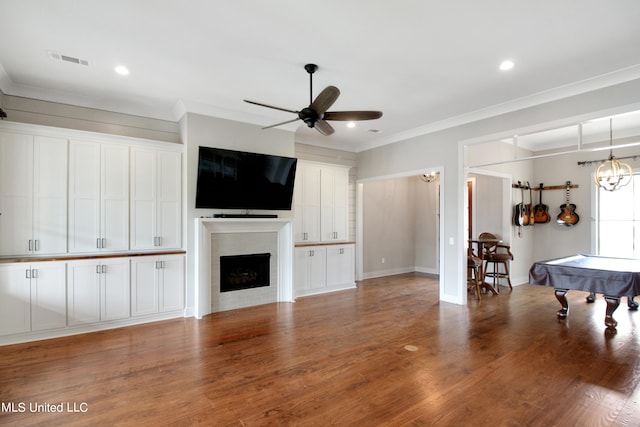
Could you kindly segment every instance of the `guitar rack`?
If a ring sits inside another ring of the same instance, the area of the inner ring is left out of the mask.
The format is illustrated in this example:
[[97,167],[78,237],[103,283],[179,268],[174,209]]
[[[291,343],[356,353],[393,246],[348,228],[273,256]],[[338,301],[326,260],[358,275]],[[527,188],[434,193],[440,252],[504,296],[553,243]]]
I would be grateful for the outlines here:
[[[568,188],[572,189],[576,188],[580,188],[578,184],[572,184],[567,187],[567,185],[563,185],[545,186],[542,187],[542,190],[565,190]],[[529,187],[520,183],[514,183],[513,185],[512,183],[512,188],[517,189],[529,189]],[[538,191],[540,190],[540,187],[531,187],[531,190]]]

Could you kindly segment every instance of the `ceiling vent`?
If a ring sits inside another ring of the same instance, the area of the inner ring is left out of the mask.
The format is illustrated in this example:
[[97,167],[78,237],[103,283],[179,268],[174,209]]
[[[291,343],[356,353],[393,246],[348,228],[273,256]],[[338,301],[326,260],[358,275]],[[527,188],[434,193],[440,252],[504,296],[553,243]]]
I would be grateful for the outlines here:
[[89,64],[87,60],[85,60],[70,56],[61,54],[56,52],[48,51],[48,54],[50,58],[67,62],[80,65],[88,66]]

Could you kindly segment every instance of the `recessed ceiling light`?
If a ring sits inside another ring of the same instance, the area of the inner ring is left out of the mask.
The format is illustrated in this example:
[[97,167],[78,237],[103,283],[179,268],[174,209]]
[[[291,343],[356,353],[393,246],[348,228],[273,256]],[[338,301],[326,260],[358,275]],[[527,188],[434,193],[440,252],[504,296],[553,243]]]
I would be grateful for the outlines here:
[[120,75],[127,75],[129,74],[129,70],[124,66],[120,65],[115,67],[115,72]]
[[514,62],[510,60],[505,60],[500,64],[499,68],[503,71],[511,70],[514,66]]
[[350,128],[355,128],[356,126],[355,122],[351,121],[349,122],[347,122],[347,127]]

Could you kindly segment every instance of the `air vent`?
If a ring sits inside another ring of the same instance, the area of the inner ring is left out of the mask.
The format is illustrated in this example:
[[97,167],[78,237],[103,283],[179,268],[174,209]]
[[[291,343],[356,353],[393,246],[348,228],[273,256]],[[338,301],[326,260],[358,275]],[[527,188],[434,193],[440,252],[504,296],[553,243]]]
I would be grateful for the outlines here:
[[80,65],[88,66],[89,64],[90,63],[86,60],[66,55],[61,54],[56,52],[48,51],[48,53],[49,57],[53,59],[67,62]]

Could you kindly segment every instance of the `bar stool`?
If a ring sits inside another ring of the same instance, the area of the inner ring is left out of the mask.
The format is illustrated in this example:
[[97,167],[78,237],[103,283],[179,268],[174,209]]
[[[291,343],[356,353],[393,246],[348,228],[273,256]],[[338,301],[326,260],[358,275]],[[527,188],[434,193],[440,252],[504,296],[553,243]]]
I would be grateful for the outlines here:
[[[496,290],[499,290],[500,279],[506,279],[507,282],[510,289],[512,289],[508,264],[514,258],[509,245],[498,243],[485,245],[483,256],[485,262],[484,273],[484,277],[493,277],[493,285]],[[497,239],[497,237],[491,233],[484,232],[480,234],[479,239]],[[489,270],[489,265],[491,265],[491,270]],[[502,264],[502,272],[500,267]]]

